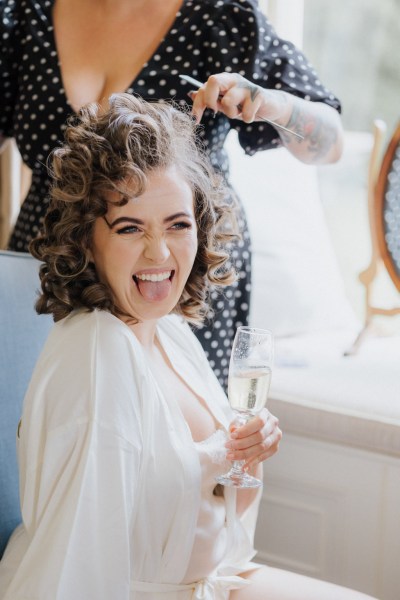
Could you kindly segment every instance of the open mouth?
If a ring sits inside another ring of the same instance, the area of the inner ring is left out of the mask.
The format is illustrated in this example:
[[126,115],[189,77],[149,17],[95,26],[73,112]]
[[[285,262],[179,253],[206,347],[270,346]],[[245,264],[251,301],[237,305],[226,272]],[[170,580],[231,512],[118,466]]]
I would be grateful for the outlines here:
[[146,300],[151,302],[163,300],[167,297],[170,291],[172,282],[175,272],[174,270],[155,273],[144,273],[133,275],[133,279],[142,297]]

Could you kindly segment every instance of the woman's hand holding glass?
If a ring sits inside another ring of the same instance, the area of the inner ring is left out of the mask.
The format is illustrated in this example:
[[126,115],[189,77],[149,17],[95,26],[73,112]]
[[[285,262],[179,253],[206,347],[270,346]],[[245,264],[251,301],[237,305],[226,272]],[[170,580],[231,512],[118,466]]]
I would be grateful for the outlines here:
[[226,443],[227,453],[227,459],[234,461],[245,461],[243,468],[246,471],[255,469],[260,463],[274,455],[277,452],[282,435],[278,419],[265,408],[261,412],[252,418],[244,425],[238,426],[237,421],[232,422],[230,428],[230,440]]
[[[246,488],[259,487],[262,482],[244,471],[244,466],[264,459],[270,451],[270,447],[273,439],[280,436],[275,429],[278,423],[268,418],[269,413],[265,410],[270,384],[273,359],[273,337],[270,331],[257,328],[242,326],[237,329],[230,358],[228,384],[228,396],[231,407],[236,412],[236,417],[231,427],[230,454],[228,451],[228,458],[233,457],[232,469],[227,473],[216,478],[217,482],[223,485]],[[234,458],[234,453],[241,453],[240,458]]]

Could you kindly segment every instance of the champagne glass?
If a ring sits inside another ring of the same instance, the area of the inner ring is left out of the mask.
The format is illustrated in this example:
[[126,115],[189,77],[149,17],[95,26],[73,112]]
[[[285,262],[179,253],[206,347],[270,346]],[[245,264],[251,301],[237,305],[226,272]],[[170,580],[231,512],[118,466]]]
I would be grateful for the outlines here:
[[[233,344],[229,367],[228,386],[228,396],[230,404],[236,415],[235,424],[239,426],[243,425],[256,414],[266,405],[270,385],[273,356],[273,337],[271,331],[252,327],[242,326],[237,329]],[[233,461],[231,470],[223,475],[216,477],[216,481],[223,485],[241,488],[250,488],[262,486],[262,482],[258,479],[249,475],[243,469],[244,461]]]

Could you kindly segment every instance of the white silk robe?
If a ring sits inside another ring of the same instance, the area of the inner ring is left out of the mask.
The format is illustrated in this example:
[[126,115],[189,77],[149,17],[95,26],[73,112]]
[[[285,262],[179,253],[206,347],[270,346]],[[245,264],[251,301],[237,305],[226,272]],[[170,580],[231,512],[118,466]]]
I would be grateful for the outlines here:
[[[254,553],[252,544],[258,501],[253,502],[240,521],[235,514],[235,490],[225,489],[229,547],[222,565],[212,574],[205,573],[203,580],[182,586],[193,544],[200,502],[201,468],[189,428],[174,398],[162,393],[152,375],[138,339],[125,324],[107,312],[76,312],[54,326],[37,364],[25,399],[19,438],[20,490],[23,524],[14,532],[0,565],[0,600],[157,600],[222,599],[227,597],[227,590],[246,584],[235,575],[251,567]],[[198,342],[187,325],[178,316],[169,316],[159,321],[157,335],[175,369],[197,394],[205,399],[216,420],[226,429],[232,417],[226,398],[217,381]]]

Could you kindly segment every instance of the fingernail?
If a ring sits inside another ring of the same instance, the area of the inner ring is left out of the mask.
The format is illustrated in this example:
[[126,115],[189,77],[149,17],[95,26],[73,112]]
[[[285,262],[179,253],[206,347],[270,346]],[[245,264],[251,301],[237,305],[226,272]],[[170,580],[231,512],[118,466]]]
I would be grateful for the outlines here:
[[229,460],[233,460],[234,458],[234,453],[232,452],[228,452],[226,456],[227,459]]
[[231,438],[236,439],[238,437],[238,433],[236,431],[232,431],[234,432],[231,432]]

